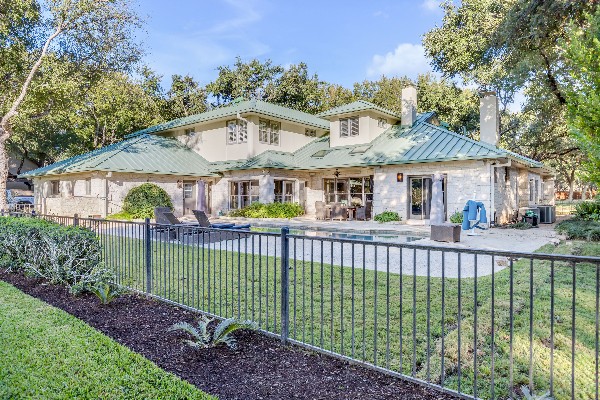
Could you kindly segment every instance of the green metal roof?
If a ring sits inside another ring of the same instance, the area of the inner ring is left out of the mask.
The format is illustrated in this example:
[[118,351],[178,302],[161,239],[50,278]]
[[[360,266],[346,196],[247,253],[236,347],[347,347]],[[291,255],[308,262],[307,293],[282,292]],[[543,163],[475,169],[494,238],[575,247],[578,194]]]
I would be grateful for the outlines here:
[[364,150],[365,144],[330,147],[328,136],[320,137],[293,153],[268,150],[248,160],[242,160],[236,165],[228,165],[233,170],[268,168],[311,170],[315,169],[420,163],[449,161],[511,158],[532,167],[542,167],[542,164],[528,158],[485,143],[479,142],[427,122],[434,113],[424,113],[419,115],[413,127],[392,126],[370,143],[368,148]]
[[141,130],[130,135],[130,137],[142,134],[163,132],[177,128],[203,122],[230,117],[245,113],[254,113],[275,118],[279,118],[285,120],[325,130],[329,130],[329,121],[310,114],[278,105],[254,99],[255,100],[235,101],[226,106],[217,108],[207,112],[177,119]]
[[435,113],[430,112],[419,114],[413,127],[402,127],[398,124],[390,127],[370,143],[346,146],[330,147],[329,135],[317,138],[293,153],[273,150],[268,150],[249,159],[209,162],[174,138],[148,134],[141,134],[110,146],[25,173],[21,177],[30,177],[90,171],[106,171],[189,176],[218,176],[219,172],[237,170],[261,169],[265,168],[274,169],[309,170],[332,168],[420,163],[450,161],[508,158],[535,168],[542,168],[543,164],[512,152],[478,141],[473,140],[430,122]]
[[77,156],[40,168],[28,172],[20,176],[30,178],[45,175],[55,175],[93,171],[104,171],[153,174],[188,176],[214,176],[208,161],[176,139],[162,136],[143,134],[102,148],[94,151]]
[[399,120],[402,118],[398,114],[369,102],[363,100],[359,100],[354,102],[336,107],[326,111],[317,115],[320,117],[328,117],[345,114],[363,111],[374,110],[379,112],[393,117]]

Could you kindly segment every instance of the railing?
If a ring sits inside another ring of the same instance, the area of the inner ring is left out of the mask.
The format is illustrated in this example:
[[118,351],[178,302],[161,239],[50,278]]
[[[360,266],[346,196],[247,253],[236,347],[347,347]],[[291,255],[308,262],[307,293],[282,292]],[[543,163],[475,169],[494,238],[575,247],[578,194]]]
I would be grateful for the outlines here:
[[115,270],[117,283],[172,303],[223,318],[234,317],[256,321],[262,331],[292,343],[467,398],[501,399],[519,397],[523,384],[538,394],[549,392],[555,398],[598,399],[599,357],[600,258],[551,254],[466,249],[402,243],[358,241],[289,234],[287,227],[279,233],[209,229],[195,227],[50,216],[39,216],[59,223],[77,225],[95,230],[102,244],[104,262]]

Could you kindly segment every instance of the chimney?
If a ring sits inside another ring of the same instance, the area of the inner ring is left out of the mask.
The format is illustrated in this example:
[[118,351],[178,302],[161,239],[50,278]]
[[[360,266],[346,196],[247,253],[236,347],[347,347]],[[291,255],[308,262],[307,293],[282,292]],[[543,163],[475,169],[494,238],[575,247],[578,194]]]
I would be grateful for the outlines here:
[[497,147],[499,140],[499,113],[498,100],[495,92],[480,92],[480,141]]
[[416,120],[417,106],[417,91],[416,86],[410,85],[402,89],[402,96],[401,103],[402,101],[401,125],[405,127],[411,127]]

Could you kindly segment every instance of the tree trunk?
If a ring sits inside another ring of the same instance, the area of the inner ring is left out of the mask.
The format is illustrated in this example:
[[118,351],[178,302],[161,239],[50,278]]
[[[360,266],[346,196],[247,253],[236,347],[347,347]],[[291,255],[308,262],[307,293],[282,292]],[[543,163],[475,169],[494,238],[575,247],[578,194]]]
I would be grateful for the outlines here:
[[8,136],[4,129],[5,128],[0,127],[0,210],[8,210],[7,195],[6,191],[9,169],[8,161],[9,163],[9,157],[6,146],[6,140]]

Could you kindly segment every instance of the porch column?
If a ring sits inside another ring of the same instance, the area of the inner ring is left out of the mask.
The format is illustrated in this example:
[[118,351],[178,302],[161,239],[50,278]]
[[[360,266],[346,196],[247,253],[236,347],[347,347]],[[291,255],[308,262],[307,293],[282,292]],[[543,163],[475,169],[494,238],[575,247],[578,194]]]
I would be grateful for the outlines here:
[[265,174],[260,177],[259,182],[259,202],[264,204],[269,203],[274,203],[274,181],[273,177],[269,174]]

